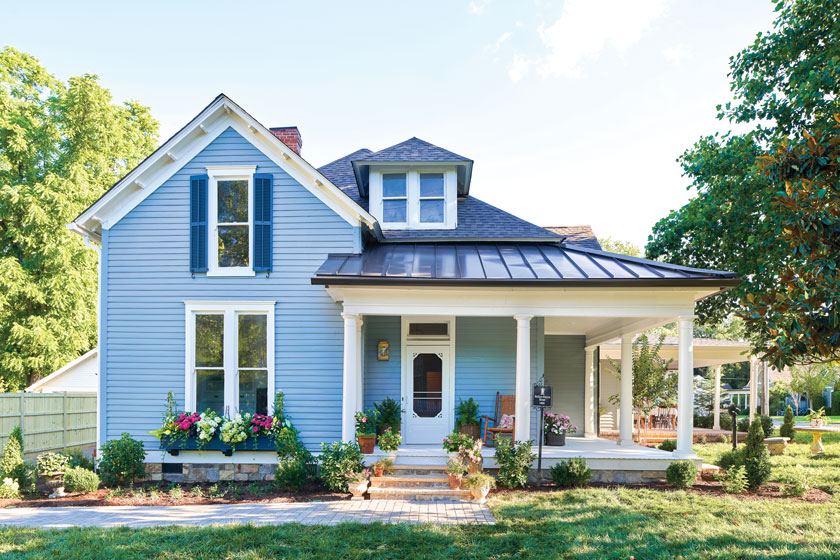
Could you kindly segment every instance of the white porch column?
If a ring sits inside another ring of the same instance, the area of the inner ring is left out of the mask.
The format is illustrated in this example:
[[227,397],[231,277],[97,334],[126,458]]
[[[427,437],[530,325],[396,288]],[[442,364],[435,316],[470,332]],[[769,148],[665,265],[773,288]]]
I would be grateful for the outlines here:
[[722,365],[715,366],[714,375],[714,390],[713,413],[713,430],[720,430],[720,424],[721,378]]
[[693,456],[693,426],[694,386],[693,371],[694,367],[693,352],[693,317],[680,317],[678,321],[679,338],[678,357],[678,407],[677,430],[677,443],[676,454],[682,456]]
[[363,400],[364,396],[363,361],[363,353],[362,334],[363,318],[359,317],[357,321],[356,330],[356,341],[357,345],[356,364],[356,385],[357,389],[356,394],[356,410],[362,410],[364,405]]
[[354,427],[354,415],[357,409],[357,396],[359,389],[357,382],[357,368],[358,360],[357,356],[358,344],[357,338],[359,334],[357,326],[359,319],[357,314],[341,313],[344,320],[344,346],[343,379],[342,420],[342,441],[351,441],[355,440]]
[[597,411],[595,400],[595,379],[594,352],[597,347],[585,347],[585,366],[584,373],[585,377],[584,388],[584,437],[597,437],[596,430],[596,419],[595,415]]
[[530,439],[530,399],[531,365],[530,347],[531,343],[530,330],[531,315],[515,315],[517,326],[515,389],[515,429],[514,438],[518,441],[526,441]]
[[762,414],[770,416],[770,386],[769,377],[770,369],[767,362],[763,360],[762,365]]
[[749,379],[750,387],[749,392],[748,415],[751,424],[755,414],[756,404],[758,402],[757,395],[757,377],[756,373],[757,367],[757,360],[753,357],[750,361],[750,375]]
[[621,364],[620,387],[619,420],[619,438],[618,445],[626,446],[630,446],[634,445],[632,436],[633,428],[633,393],[632,389],[633,379],[632,346],[633,334],[626,334],[621,336]]

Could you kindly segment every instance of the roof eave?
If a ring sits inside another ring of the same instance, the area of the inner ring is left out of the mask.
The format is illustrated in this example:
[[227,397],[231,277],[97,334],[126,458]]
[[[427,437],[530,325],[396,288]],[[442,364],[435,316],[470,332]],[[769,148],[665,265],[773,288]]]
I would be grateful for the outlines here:
[[673,287],[691,288],[695,287],[702,288],[717,287],[718,291],[703,297],[708,297],[730,289],[738,284],[739,278],[691,278],[635,279],[592,279],[584,280],[576,279],[564,280],[516,279],[457,279],[386,277],[369,277],[330,275],[317,275],[311,278],[312,285],[380,286],[431,286],[454,287],[516,287],[549,288],[619,287],[626,288]]

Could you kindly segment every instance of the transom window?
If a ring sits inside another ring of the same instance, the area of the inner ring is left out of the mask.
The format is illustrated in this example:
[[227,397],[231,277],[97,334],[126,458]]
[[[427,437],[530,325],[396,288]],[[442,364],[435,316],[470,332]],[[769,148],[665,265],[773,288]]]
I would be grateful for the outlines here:
[[207,167],[209,182],[209,193],[210,259],[208,275],[253,275],[252,261],[253,257],[252,241],[253,237],[253,228],[251,210],[253,206],[252,183],[255,166],[233,166]]
[[451,229],[456,227],[457,209],[457,171],[437,168],[397,169],[383,167],[371,173],[371,208],[380,220],[384,229]]
[[208,303],[204,304],[187,302],[187,409],[199,412],[210,410],[226,415],[246,412],[268,414],[273,403],[274,385],[273,360],[273,303],[228,303],[224,304]]

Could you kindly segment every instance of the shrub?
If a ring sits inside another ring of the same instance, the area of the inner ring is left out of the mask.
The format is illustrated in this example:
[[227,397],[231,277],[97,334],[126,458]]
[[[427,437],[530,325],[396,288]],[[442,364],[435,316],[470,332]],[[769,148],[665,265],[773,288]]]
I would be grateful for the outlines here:
[[141,442],[132,439],[128,433],[123,433],[120,439],[107,441],[102,447],[102,458],[99,464],[99,473],[103,483],[107,486],[116,486],[122,484],[131,484],[137,479],[145,477],[144,461],[146,454]]
[[716,463],[722,470],[728,471],[739,466],[743,466],[743,447],[733,450],[729,450],[721,454]]
[[743,452],[743,464],[745,468],[749,487],[751,489],[755,489],[766,483],[769,478],[771,471],[771,466],[769,452],[764,442],[764,432],[760,421],[754,420],[749,429]]
[[24,441],[22,429],[21,424],[17,424],[11,432],[9,437],[17,440],[19,444],[21,451],[21,455],[24,450]]
[[677,488],[688,488],[694,485],[697,474],[697,469],[696,464],[692,461],[682,460],[672,462],[666,470],[666,479],[668,483]]
[[275,473],[274,485],[281,490],[286,490],[293,493],[299,492],[305,485],[309,478],[309,467],[302,457],[295,457],[295,458],[283,460],[279,463]]
[[840,416],[840,389],[837,389],[832,392],[832,396],[831,400],[832,404],[831,409],[831,415],[836,416]]
[[34,484],[34,477],[31,476],[30,471],[23,459],[23,452],[19,437],[14,436],[14,431],[10,436],[4,448],[4,454],[2,460],[0,460],[0,480],[8,478],[12,479],[18,486],[18,490],[23,491],[31,488]]
[[676,440],[670,439],[665,439],[658,447],[660,450],[672,452],[676,450],[677,444]]
[[63,453],[68,456],[69,460],[68,467],[72,468],[75,467],[80,467],[91,471],[95,471],[95,463],[93,458],[87,456],[80,450],[75,450]]
[[100,483],[98,475],[90,470],[80,467],[71,467],[66,470],[64,479],[65,487],[69,492],[80,492],[91,493],[98,490]]
[[732,494],[741,494],[746,491],[748,484],[745,470],[743,466],[737,466],[728,471],[723,480],[722,485],[724,492]]
[[784,416],[783,423],[780,429],[780,435],[783,437],[788,437],[793,439],[794,435],[794,413],[792,407],[788,406],[786,409]]
[[728,434],[720,434],[717,439],[718,443],[730,443],[731,441],[731,436]]
[[496,445],[495,457],[498,468],[497,478],[502,485],[511,488],[525,486],[530,468],[536,456],[532,449],[533,441],[515,442],[508,439],[500,439]]
[[320,456],[320,462],[319,473],[321,478],[330,490],[337,492],[348,492],[347,478],[351,473],[360,472],[364,469],[363,456],[357,443],[335,442],[331,444],[322,443],[322,452]]
[[380,450],[388,452],[395,451],[398,449],[402,442],[401,435],[390,427],[387,427],[379,437],[378,442]]
[[712,427],[713,423],[713,416],[706,414],[694,414],[694,427],[699,428],[704,428],[708,429]]
[[793,467],[785,469],[779,478],[785,485],[782,491],[784,495],[797,497],[802,496],[808,492],[811,487],[808,480],[809,476],[808,469],[799,464]]
[[401,424],[401,415],[402,411],[399,403],[390,397],[386,397],[384,400],[374,404],[374,408],[378,413],[378,433],[384,432],[384,428],[390,427],[394,428],[396,432],[399,432],[399,428]]
[[43,475],[48,475],[54,473],[65,473],[69,463],[69,457],[61,453],[49,452],[38,456],[37,463],[38,474]]
[[21,497],[19,484],[16,480],[7,477],[2,480],[2,484],[0,484],[0,499],[20,499]]
[[732,417],[728,414],[721,414],[720,419],[720,426],[722,430],[731,431],[732,427]]
[[737,422],[737,431],[740,432],[749,432],[750,422],[748,418],[743,418]]
[[770,438],[773,434],[774,429],[773,425],[773,421],[771,417],[767,415],[761,415],[757,417],[759,421],[760,421],[765,438]]
[[707,443],[707,439],[706,435],[702,434],[697,437],[697,443],[700,444],[705,444]]
[[815,411],[822,409],[820,408],[825,408],[825,400],[821,393],[820,395],[815,395],[811,400],[811,409]]
[[581,457],[575,457],[552,466],[550,471],[553,479],[558,486],[565,487],[573,486],[578,487],[586,486],[592,477],[592,471],[587,465],[585,459]]

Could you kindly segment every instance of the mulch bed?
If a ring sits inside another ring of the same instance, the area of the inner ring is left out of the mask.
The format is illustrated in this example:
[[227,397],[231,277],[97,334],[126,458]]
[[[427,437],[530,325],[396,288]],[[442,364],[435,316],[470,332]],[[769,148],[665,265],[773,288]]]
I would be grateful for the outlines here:
[[[184,494],[177,500],[171,499],[167,492],[169,485],[158,485],[146,484],[137,486],[145,491],[143,496],[134,496],[129,489],[122,489],[116,492],[109,489],[101,489],[93,493],[83,493],[69,494],[62,498],[46,499],[49,490],[40,480],[35,493],[20,500],[0,499],[0,508],[15,507],[99,506],[135,506],[190,505],[245,503],[285,503],[346,500],[350,498],[352,494],[334,493],[319,484],[309,483],[298,493],[294,494],[277,490],[271,483],[234,483],[229,487],[238,489],[236,497],[208,497],[210,484],[180,485]],[[191,493],[192,487],[201,487],[203,496],[199,496]],[[150,490],[156,490],[160,493],[154,498],[148,495]],[[227,487],[225,483],[221,483],[218,488],[223,489]]]
[[[714,497],[729,496],[743,501],[766,500],[779,500],[795,502],[816,503],[832,502],[833,496],[820,489],[813,488],[807,493],[800,497],[790,497],[782,494],[783,484],[771,482],[755,491],[742,494],[728,494],[724,492],[721,483],[713,481],[704,481],[698,480],[693,487],[686,490],[688,494]],[[533,486],[514,489],[500,488],[494,491],[489,495],[494,496],[562,491],[566,488],[559,488],[552,483],[544,483],[540,488]],[[615,488],[619,487],[637,489],[655,490],[665,492],[673,492],[677,490],[666,483],[661,482],[615,485],[617,484],[593,483],[588,487],[605,488]]]

